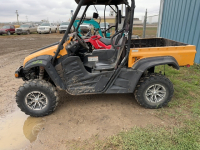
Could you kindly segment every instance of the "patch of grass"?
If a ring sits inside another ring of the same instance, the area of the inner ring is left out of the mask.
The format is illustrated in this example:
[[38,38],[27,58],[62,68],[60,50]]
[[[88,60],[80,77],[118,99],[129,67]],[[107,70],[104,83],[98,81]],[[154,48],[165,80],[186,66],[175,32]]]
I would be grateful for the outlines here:
[[109,139],[103,140],[99,140],[98,138],[90,139],[90,142],[77,142],[75,146],[74,144],[72,149],[82,150],[83,149],[104,150],[178,150],[176,149],[185,150],[199,150],[200,148],[200,120],[198,118],[190,120],[184,121],[184,126],[178,127],[161,127],[149,126],[145,128],[141,128],[135,127],[132,129],[128,131],[119,133],[118,135],[107,138]]
[[[146,38],[151,37],[156,37],[157,31],[157,27],[147,27],[146,30]],[[143,27],[142,26],[140,27],[133,27],[133,33],[131,34],[136,35],[137,35],[142,38],[143,32]],[[115,28],[112,28],[111,31],[111,35],[114,35],[115,31]]]
[[132,150],[137,150],[135,149],[142,150],[174,150],[181,149],[185,150],[188,149],[196,150],[200,149],[200,133],[198,132],[200,129],[198,126],[200,123],[199,121],[191,121],[186,123],[184,127],[177,128],[177,127],[172,128],[160,127],[156,127],[138,128],[134,128],[131,130],[127,132],[123,132],[116,136],[110,138],[106,143],[102,149],[107,149],[111,147],[115,149]]
[[[146,38],[151,37],[156,37],[157,31],[157,27],[147,27],[146,30]],[[141,37],[142,37],[143,33],[143,27],[133,27],[133,35],[137,35]]]
[[[172,108],[176,107],[179,105],[184,106],[182,105],[189,106],[193,107],[193,103],[199,102],[200,96],[199,92],[200,90],[200,85],[199,87],[200,81],[200,72],[199,65],[195,64],[194,66],[190,66],[192,67],[190,68],[183,67],[179,69],[181,70],[176,70],[171,67],[166,66],[165,69],[165,73],[167,77],[171,80],[174,86],[175,91],[173,99],[169,104]],[[156,68],[156,72],[163,71],[164,71],[164,67],[163,66],[159,66],[157,67]]]
[[[196,102],[192,104],[192,109],[191,109],[193,114],[196,115],[198,115],[199,116],[199,120],[200,118],[200,102],[196,101]],[[199,124],[199,126],[200,126],[200,125]],[[199,132],[200,132],[200,131],[199,130]]]

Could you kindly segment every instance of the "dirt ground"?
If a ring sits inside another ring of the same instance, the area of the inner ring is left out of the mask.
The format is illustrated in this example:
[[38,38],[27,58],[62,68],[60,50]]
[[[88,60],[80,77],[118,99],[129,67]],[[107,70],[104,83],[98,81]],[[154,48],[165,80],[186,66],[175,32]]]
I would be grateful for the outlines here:
[[59,105],[54,113],[48,116],[40,118],[36,118],[30,117],[21,112],[16,105],[15,98],[15,94],[19,86],[23,84],[23,81],[14,77],[14,71],[23,63],[23,59],[31,52],[39,48],[58,41],[64,35],[56,34],[46,34],[40,35],[36,34],[19,36],[15,35],[11,36],[0,36],[0,105],[0,150],[31,149],[43,150],[48,149],[56,149],[60,150],[73,149],[73,146],[68,143],[81,142],[88,140],[97,135],[100,139],[104,139],[108,137],[131,128],[135,126],[144,127],[148,125],[153,125],[157,126],[162,125],[169,125],[173,123],[169,118],[161,119],[156,115],[156,110],[145,109],[137,104],[134,98],[133,94],[107,95],[96,95],[74,96],[69,95],[64,91],[59,91],[60,101]]

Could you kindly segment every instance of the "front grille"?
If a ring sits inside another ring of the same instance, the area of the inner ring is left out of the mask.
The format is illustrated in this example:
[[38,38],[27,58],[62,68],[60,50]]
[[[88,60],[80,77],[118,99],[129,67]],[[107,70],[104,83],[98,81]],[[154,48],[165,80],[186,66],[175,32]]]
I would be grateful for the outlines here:
[[45,28],[38,28],[41,30],[45,30]]
[[17,31],[21,32],[23,30],[21,29],[17,29]]

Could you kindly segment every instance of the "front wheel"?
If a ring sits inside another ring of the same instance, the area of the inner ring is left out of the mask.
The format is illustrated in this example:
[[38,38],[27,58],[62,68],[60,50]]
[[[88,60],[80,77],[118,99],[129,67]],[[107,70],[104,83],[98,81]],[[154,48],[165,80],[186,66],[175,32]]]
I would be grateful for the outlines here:
[[25,82],[23,86],[20,87],[16,94],[16,101],[18,105],[18,107],[26,114],[35,117],[40,117],[45,116],[50,114],[55,110],[58,103],[58,95],[55,87],[51,84],[43,80],[33,80],[31,81]]
[[169,79],[163,75],[153,73],[155,74],[150,74],[146,76],[143,78],[141,78],[137,86],[134,94],[137,101],[140,105],[146,108],[154,109],[163,107],[167,105],[170,101],[172,98],[174,91],[173,85]]
[[49,33],[50,35],[52,33],[50,28]]
[[30,33],[29,29],[27,32],[26,30],[26,34],[29,35]]
[[7,35],[11,35],[10,30],[9,32],[8,30]]

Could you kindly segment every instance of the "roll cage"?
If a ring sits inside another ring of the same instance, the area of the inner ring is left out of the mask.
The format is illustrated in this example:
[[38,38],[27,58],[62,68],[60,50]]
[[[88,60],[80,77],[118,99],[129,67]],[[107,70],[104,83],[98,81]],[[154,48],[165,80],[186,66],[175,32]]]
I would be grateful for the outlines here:
[[[74,21],[75,21],[80,10],[82,6],[86,6],[86,7],[81,17],[81,19],[77,27],[77,29],[80,25],[87,11],[87,10],[90,5],[105,5],[106,8],[106,5],[115,5],[117,9],[118,12],[119,10],[117,5],[121,4],[125,4],[129,11],[130,12],[129,21],[130,22],[129,27],[127,34],[128,42],[124,45],[126,45],[126,55],[122,61],[118,69],[125,65],[128,60],[128,57],[131,43],[131,39],[133,27],[133,22],[135,6],[135,0],[131,0],[131,5],[130,7],[127,1],[127,0],[90,0],[75,0],[78,5],[74,14],[64,35],[60,43],[59,44],[52,61],[53,65],[57,57],[60,52],[61,49],[63,49],[63,45],[66,41],[69,35],[71,27],[73,26]],[[121,30],[116,33],[115,34],[111,39],[112,42],[113,38],[113,37],[122,32]],[[118,27],[118,21],[115,23],[117,24],[116,26]],[[122,30],[125,30],[125,24]],[[105,13],[103,14],[105,15]],[[105,16],[103,17],[105,18]],[[116,20],[118,20],[117,18]],[[118,16],[119,18],[119,15]],[[127,20],[127,17],[126,18]]]

